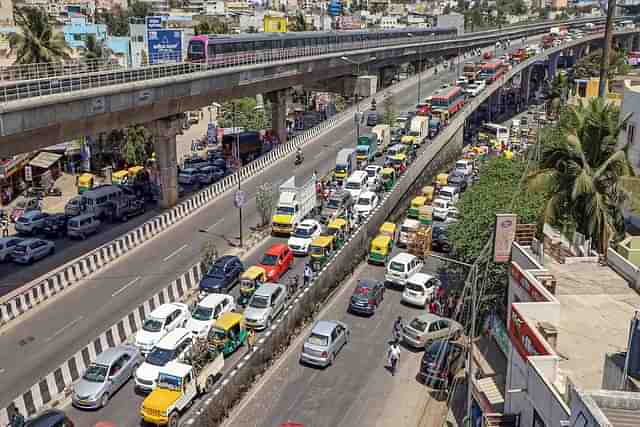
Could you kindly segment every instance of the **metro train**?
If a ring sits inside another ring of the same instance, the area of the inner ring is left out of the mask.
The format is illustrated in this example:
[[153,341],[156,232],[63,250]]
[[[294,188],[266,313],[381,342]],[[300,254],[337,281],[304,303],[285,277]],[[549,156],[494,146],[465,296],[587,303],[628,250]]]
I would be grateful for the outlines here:
[[383,46],[395,44],[405,44],[415,42],[428,42],[454,38],[458,35],[456,28],[404,28],[379,31],[354,30],[350,31],[326,32],[266,33],[231,35],[201,35],[192,37],[188,43],[187,58],[190,62],[206,63],[214,66],[231,65],[238,63],[247,63],[290,58],[300,56]]

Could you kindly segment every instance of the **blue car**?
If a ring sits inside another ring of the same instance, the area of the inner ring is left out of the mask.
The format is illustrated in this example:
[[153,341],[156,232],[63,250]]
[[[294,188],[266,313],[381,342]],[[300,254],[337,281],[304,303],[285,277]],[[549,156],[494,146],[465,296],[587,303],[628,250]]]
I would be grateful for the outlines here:
[[226,255],[218,258],[212,267],[199,283],[199,288],[201,296],[212,293],[227,293],[239,281],[239,277],[245,270],[244,266],[237,256]]

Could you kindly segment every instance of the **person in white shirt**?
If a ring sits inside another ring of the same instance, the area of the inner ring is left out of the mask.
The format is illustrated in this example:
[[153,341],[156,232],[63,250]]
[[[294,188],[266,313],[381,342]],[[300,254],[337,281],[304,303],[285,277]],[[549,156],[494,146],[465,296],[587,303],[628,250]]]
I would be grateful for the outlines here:
[[388,361],[392,376],[394,376],[397,369],[398,364],[400,356],[400,348],[398,344],[394,342],[390,347],[388,354]]

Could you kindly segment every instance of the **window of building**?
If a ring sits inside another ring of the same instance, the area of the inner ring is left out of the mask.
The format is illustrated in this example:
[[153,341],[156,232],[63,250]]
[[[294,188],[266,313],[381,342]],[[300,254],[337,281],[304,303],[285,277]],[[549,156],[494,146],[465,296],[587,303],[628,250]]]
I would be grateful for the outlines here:
[[586,97],[586,93],[587,85],[584,83],[580,82],[579,84],[578,82],[578,95],[581,99],[582,98]]
[[634,142],[635,134],[635,125],[633,124],[628,124],[627,127],[627,135],[626,141],[628,145],[630,145]]

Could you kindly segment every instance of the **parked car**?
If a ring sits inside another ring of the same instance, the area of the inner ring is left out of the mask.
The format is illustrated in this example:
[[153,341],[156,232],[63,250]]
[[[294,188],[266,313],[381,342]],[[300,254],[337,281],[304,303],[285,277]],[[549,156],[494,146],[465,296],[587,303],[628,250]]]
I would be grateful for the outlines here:
[[63,411],[56,409],[48,409],[32,418],[27,421],[24,425],[24,427],[74,427],[74,424]]
[[65,215],[71,217],[76,216],[81,214],[83,210],[82,197],[80,196],[75,196],[68,201],[65,206],[64,211]]
[[198,179],[199,173],[198,169],[192,168],[186,168],[179,171],[178,177],[178,183],[185,185],[193,185],[198,183]]
[[444,318],[432,313],[424,313],[412,319],[403,329],[403,341],[408,345],[415,348],[424,348],[434,341],[441,339],[449,339],[456,340],[462,335],[462,325],[454,320],[448,318]]
[[202,185],[209,185],[216,182],[224,177],[224,171],[221,170],[213,166],[207,166],[202,168],[197,172],[197,176],[198,182]]
[[268,280],[273,282],[277,282],[283,274],[291,268],[294,258],[293,253],[289,247],[285,244],[280,243],[276,243],[269,248],[265,253],[262,259],[258,265],[266,271]]
[[288,240],[288,245],[294,255],[307,256],[309,246],[314,239],[320,236],[322,229],[322,225],[317,221],[312,219],[308,219],[302,221],[295,229],[292,235]]
[[349,327],[344,323],[339,321],[321,320],[315,323],[309,335],[304,342],[302,351],[300,355],[300,363],[308,364],[325,367],[331,365],[334,361],[337,354],[348,342],[350,338],[350,332]]
[[207,336],[214,322],[222,313],[234,311],[236,307],[234,299],[231,295],[223,294],[212,294],[207,296],[198,303],[191,314],[190,318],[186,322],[185,327],[193,332],[194,335],[203,337]]
[[84,239],[89,235],[96,233],[99,229],[101,222],[94,213],[87,213],[71,218],[67,224],[67,233],[69,237],[74,237]]
[[141,365],[144,359],[142,355],[136,347],[129,345],[121,345],[106,349],[96,357],[83,374],[79,381],[74,384],[72,395],[72,403],[75,407],[91,409],[98,409],[106,406],[110,398],[132,377],[139,365]]
[[368,176],[367,181],[367,186],[370,191],[378,191],[381,186],[381,176],[383,167],[379,165],[368,165],[365,170]]
[[367,115],[366,118],[366,125],[370,127],[376,126],[378,124],[379,118],[379,113],[370,111]]
[[447,234],[446,228],[442,227],[434,226],[432,230],[432,245],[431,243],[432,250],[445,253],[449,253],[451,250],[451,245],[449,240]]
[[142,326],[142,329],[137,332],[135,338],[135,346],[144,354],[148,353],[162,338],[175,329],[184,326],[190,318],[189,309],[187,305],[182,303],[169,303],[161,305],[148,314]]
[[38,210],[33,210],[24,213],[17,219],[15,224],[15,228],[18,234],[25,235],[32,235],[36,234],[41,231],[44,227],[46,219],[49,215]]
[[369,216],[372,211],[376,208],[379,202],[379,198],[377,194],[371,191],[365,191],[360,194],[354,206],[354,210],[357,217],[365,218]]
[[448,340],[439,340],[432,343],[425,351],[422,358],[418,374],[418,378],[426,384],[434,388],[448,388],[456,374],[463,368],[465,363],[464,352],[464,346],[460,343]]
[[63,237],[67,235],[67,226],[69,218],[66,214],[57,213],[49,215],[46,219],[42,231],[45,236],[49,238],[58,238]]
[[0,239],[0,262],[8,261],[11,260],[13,251],[14,251],[16,245],[23,241],[23,239],[16,237],[5,237]]
[[244,265],[237,256],[226,255],[217,259],[214,264],[200,282],[199,287],[202,298],[208,293],[227,293],[234,285],[238,283],[240,275],[245,271]]
[[411,254],[402,252],[392,258],[386,268],[385,281],[394,285],[404,286],[406,283],[408,278],[422,269],[423,263],[421,259]]
[[11,222],[15,223],[19,217],[20,218],[24,214],[31,211],[40,211],[38,199],[34,198],[26,198],[22,197],[17,201],[15,205],[12,209],[9,216]]
[[26,239],[15,245],[14,249],[11,255],[11,261],[22,264],[30,264],[49,255],[52,255],[55,251],[55,245],[53,242],[42,239],[33,238],[29,239]]
[[383,283],[381,282],[369,279],[359,280],[356,286],[350,300],[348,311],[353,313],[368,314],[374,314],[377,309],[384,298],[384,292],[385,288]]
[[416,306],[425,307],[427,303],[433,300],[436,288],[439,283],[437,278],[429,274],[419,272],[414,274],[408,278],[405,288],[402,295],[402,302]]
[[262,329],[269,328],[271,324],[285,307],[287,295],[287,288],[283,285],[275,283],[266,283],[259,287],[252,296],[244,313],[246,326],[255,329]]
[[170,332],[161,339],[147,355],[144,361],[135,372],[135,389],[145,392],[149,392],[155,388],[157,380],[160,370],[170,362],[174,360],[181,360],[190,349],[192,344],[193,336],[192,332],[185,328],[179,327]]

